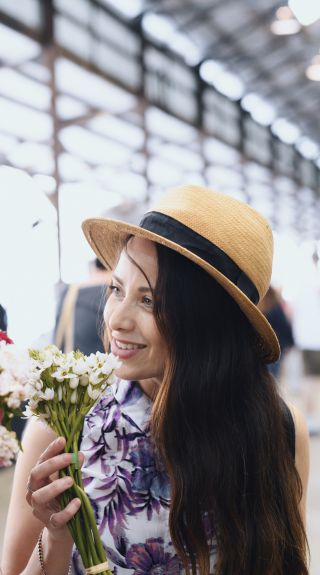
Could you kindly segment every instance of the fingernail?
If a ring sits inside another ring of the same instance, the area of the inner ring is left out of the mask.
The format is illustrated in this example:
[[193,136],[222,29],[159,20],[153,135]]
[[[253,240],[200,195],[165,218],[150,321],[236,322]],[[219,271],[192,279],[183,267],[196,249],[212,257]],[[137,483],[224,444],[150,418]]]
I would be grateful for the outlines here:
[[72,463],[75,467],[75,469],[79,469],[79,462],[78,457],[76,453],[71,453],[71,465]]
[[70,487],[73,483],[73,479],[70,477],[66,477],[65,479],[64,477],[64,482],[63,482],[65,487]]

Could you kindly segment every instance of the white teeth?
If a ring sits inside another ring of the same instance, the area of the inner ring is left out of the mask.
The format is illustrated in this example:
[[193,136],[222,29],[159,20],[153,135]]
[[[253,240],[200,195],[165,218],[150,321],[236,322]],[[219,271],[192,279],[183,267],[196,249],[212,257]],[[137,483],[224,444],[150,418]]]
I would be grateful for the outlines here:
[[127,344],[120,342],[117,340],[115,340],[116,342],[117,347],[120,349],[127,350],[131,350],[138,349],[142,347],[144,347],[143,346],[135,344]]

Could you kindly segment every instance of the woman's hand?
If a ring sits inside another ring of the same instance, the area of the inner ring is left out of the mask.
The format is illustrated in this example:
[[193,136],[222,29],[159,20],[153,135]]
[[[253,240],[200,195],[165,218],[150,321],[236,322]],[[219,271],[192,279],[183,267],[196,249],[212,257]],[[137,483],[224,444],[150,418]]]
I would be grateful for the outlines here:
[[[72,463],[72,455],[68,453],[62,453],[66,442],[63,437],[60,437],[52,442],[40,457],[37,463],[32,469],[30,473],[27,488],[26,500],[32,508],[33,515],[43,523],[47,528],[52,539],[59,540],[64,540],[71,537],[67,524],[77,512],[81,504],[79,498],[72,499],[64,509],[61,508],[57,497],[72,486],[73,482],[72,478],[66,477],[52,479],[51,476],[55,474],[60,470],[65,468]],[[79,463],[83,464],[83,456],[80,452],[79,457]]]

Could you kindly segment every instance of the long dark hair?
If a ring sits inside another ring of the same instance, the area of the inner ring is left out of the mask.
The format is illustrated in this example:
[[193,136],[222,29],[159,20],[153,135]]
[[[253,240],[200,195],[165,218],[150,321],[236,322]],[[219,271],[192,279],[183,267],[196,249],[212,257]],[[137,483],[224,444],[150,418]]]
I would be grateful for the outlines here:
[[157,244],[159,272],[155,293],[155,316],[158,327],[168,341],[169,359],[164,379],[154,403],[152,419],[152,430],[155,441],[162,453],[171,479],[172,497],[169,522],[171,538],[188,574],[210,575],[210,545],[217,545],[217,564],[215,574],[224,575],[307,575],[306,556],[307,541],[298,508],[302,493],[302,486],[288,444],[282,401],[279,396],[276,385],[259,356],[256,334],[239,307],[223,288],[201,268],[181,255]]

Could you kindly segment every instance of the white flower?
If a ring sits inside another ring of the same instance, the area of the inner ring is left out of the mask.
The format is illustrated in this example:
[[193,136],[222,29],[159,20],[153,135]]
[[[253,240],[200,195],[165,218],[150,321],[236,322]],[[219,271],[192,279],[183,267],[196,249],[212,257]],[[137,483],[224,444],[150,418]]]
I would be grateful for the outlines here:
[[54,397],[54,389],[48,387],[43,391],[36,389],[32,385],[28,386],[26,395],[29,400],[29,406],[31,402],[38,404],[40,400],[41,401],[50,401],[55,398]]
[[112,374],[108,377],[108,383],[109,385],[113,385],[117,380],[118,379],[116,375],[114,373]]
[[115,355],[111,354],[108,355],[104,354],[99,354],[102,356],[101,359],[102,366],[101,369],[101,373],[106,374],[106,375],[115,369],[119,368],[122,364],[122,362]]
[[66,354],[65,355],[67,363],[69,363],[69,365],[73,365],[75,359],[74,357],[74,353],[75,352],[71,351]]
[[85,361],[86,361],[87,368],[92,368],[97,366],[97,358],[95,354],[91,353],[86,359]]
[[100,381],[101,379],[99,370],[92,372],[89,376],[89,381],[91,385],[97,385]]
[[52,351],[52,350],[47,347],[40,352],[40,358],[41,366],[44,370],[45,369],[52,366],[54,363],[54,355]]
[[32,383],[30,384],[34,385],[39,382],[40,382],[42,388],[41,373],[42,372],[36,369],[32,369],[34,370],[30,372],[28,376],[28,380],[27,383]]
[[9,467],[12,463],[15,456],[19,450],[19,446],[16,438],[16,434],[7,430],[4,426],[0,426],[0,467]]
[[28,383],[25,388],[25,392],[26,396],[27,399],[31,399],[36,396],[38,395],[38,391],[36,387],[30,383]]
[[58,401],[61,402],[62,398],[62,388],[60,385],[58,388]]
[[7,369],[0,374],[0,395],[6,395],[11,392],[14,387],[14,383],[15,381],[11,374]]
[[10,409],[17,409],[19,408],[21,403],[21,399],[19,395],[11,394],[7,399],[6,403]]
[[73,364],[72,369],[73,373],[80,376],[85,374],[87,371],[87,364],[84,358],[80,358],[82,359],[75,360]]
[[[29,356],[26,350],[22,350],[13,344],[8,345],[1,345],[0,350],[0,362],[1,368],[5,370],[9,370],[17,379],[25,378],[29,372],[31,368],[31,364]],[[1,342],[2,344],[6,342]]]
[[52,377],[56,379],[57,381],[62,382],[66,376],[67,372],[67,371],[63,365],[62,365],[52,373]]
[[29,402],[26,406],[24,412],[23,410],[23,414],[24,418],[29,418],[27,419],[34,417],[35,415],[31,407],[31,401],[29,401]]
[[80,385],[83,386],[87,386],[89,382],[89,378],[88,375],[84,374],[86,375],[81,375],[80,378]]
[[62,353],[57,346],[53,344],[50,344],[46,346],[45,345],[44,350],[50,350],[53,356],[54,355],[60,356],[63,355]]
[[97,351],[96,354],[97,360],[99,364],[101,364],[105,362],[108,356],[106,356],[108,355],[99,351]]
[[45,392],[43,393],[44,392],[39,393],[38,398],[47,401],[49,401],[53,399],[55,395],[54,390],[55,389],[50,388],[46,388]]
[[77,400],[77,389],[74,389],[73,393],[71,394],[70,401],[72,404],[76,404]]
[[79,377],[72,376],[69,380],[69,385],[71,389],[76,389],[79,384]]
[[91,385],[89,384],[87,388],[87,392],[90,398],[96,401],[101,393],[100,389],[93,389]]
[[[14,345],[2,345],[6,342],[1,342],[0,351],[0,395],[4,396],[13,393],[18,389],[22,401],[23,397],[22,386],[26,384],[30,373],[31,365],[28,354],[27,352],[20,350]],[[18,394],[17,393],[16,398],[17,400]]]

